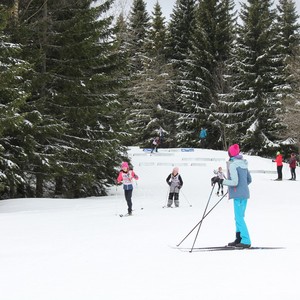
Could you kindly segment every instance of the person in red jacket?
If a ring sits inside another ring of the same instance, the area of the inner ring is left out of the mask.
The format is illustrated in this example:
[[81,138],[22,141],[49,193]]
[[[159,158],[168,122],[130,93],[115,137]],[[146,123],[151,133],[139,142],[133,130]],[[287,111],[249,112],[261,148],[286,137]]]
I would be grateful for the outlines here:
[[129,169],[129,166],[127,162],[123,162],[121,165],[122,170],[120,171],[118,176],[117,178],[117,182],[119,185],[122,181],[125,197],[125,199],[127,203],[128,209],[128,215],[132,215],[132,196],[133,186],[132,181],[133,179],[137,180],[140,178],[135,173],[134,171]]
[[296,167],[297,161],[295,153],[292,153],[290,158],[289,161],[289,165],[291,173],[291,178],[288,180],[296,180]]
[[272,161],[275,162],[276,162],[277,167],[277,171],[278,177],[276,180],[277,181],[282,181],[282,170],[283,166],[282,157],[281,153],[278,151],[276,155],[276,159]]

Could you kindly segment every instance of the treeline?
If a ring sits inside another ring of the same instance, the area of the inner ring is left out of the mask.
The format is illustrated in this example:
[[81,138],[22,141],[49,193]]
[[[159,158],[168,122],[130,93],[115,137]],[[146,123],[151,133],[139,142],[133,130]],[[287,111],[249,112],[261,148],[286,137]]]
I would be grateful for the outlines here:
[[126,156],[126,145],[149,146],[151,140],[162,128],[164,135],[164,147],[199,147],[198,134],[201,126],[208,129],[208,147],[216,149],[226,149],[229,143],[240,143],[243,151],[262,155],[281,147],[294,147],[299,141],[298,95],[299,91],[299,25],[294,0],[280,0],[276,8],[272,8],[272,1],[263,0],[249,1],[243,4],[238,15],[235,9],[233,0],[178,0],[169,21],[165,20],[158,1],[151,14],[147,13],[145,0],[134,0],[129,15],[120,14],[115,18],[109,15],[114,0],[100,1],[96,7],[93,0],[4,0],[0,6],[0,186],[1,198],[24,197],[62,196],[71,198],[106,194],[107,187],[115,183],[116,169]]

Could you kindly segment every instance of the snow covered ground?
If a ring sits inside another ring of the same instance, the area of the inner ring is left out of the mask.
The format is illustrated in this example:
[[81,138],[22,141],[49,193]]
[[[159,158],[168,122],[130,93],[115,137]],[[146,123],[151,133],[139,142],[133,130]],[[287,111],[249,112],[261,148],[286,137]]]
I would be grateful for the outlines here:
[[[122,299],[139,300],[196,300],[252,299],[293,300],[300,299],[299,279],[300,275],[300,210],[299,181],[294,182],[287,180],[276,182],[276,165],[269,160],[258,157],[246,156],[253,179],[250,189],[251,195],[246,213],[246,218],[253,246],[284,247],[278,250],[250,250],[211,252],[186,252],[175,247],[200,220],[211,191],[210,179],[213,175],[213,170],[220,166],[226,169],[227,152],[197,149],[188,153],[179,149],[160,149],[157,154],[151,155],[138,148],[131,148],[129,152],[136,173],[140,176],[133,193],[134,213],[132,217],[120,218],[119,214],[127,212],[122,186],[111,188],[111,196],[80,199],[17,199],[0,201],[0,295],[3,300],[114,300]],[[213,246],[222,246],[233,240],[235,232],[232,202],[225,198],[204,220],[194,247]],[[164,179],[177,165],[185,183],[181,191],[179,208],[163,208],[167,201],[168,187]],[[196,229],[182,244],[182,248],[190,248],[195,238]],[[213,206],[220,199],[213,193],[209,206]],[[285,164],[283,174],[285,179],[290,178],[289,168]],[[298,180],[300,175],[297,168]]]

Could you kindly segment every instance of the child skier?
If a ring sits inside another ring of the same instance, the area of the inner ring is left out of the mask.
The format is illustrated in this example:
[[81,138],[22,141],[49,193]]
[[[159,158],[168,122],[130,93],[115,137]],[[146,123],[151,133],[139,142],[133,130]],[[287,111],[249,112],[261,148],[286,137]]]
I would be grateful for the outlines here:
[[174,201],[175,207],[179,207],[179,191],[180,189],[183,185],[183,181],[181,176],[179,173],[179,168],[175,166],[171,174],[170,173],[166,179],[167,184],[171,187],[170,188],[168,199],[167,207],[171,207],[171,206],[173,202],[173,197],[174,199]]
[[214,174],[216,174],[216,176],[211,179],[212,183],[212,186],[214,183],[218,183],[218,188],[217,195],[219,196],[220,189],[221,191],[222,196],[224,194],[223,189],[223,182],[225,178],[226,180],[226,177],[222,169],[222,167],[219,167],[218,170],[214,170]]
[[134,172],[133,170],[129,170],[129,166],[127,162],[123,162],[121,165],[121,169],[122,169],[119,173],[118,177],[117,178],[117,182],[118,184],[122,182],[125,196],[125,199],[127,203],[128,209],[128,215],[132,215],[132,196],[133,186],[132,181],[133,179],[138,180],[139,178]]

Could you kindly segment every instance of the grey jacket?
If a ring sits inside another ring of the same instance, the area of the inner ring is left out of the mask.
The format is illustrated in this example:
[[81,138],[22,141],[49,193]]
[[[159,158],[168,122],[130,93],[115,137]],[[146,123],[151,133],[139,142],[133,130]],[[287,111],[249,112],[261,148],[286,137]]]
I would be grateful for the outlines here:
[[180,175],[180,174],[175,175],[175,177],[172,173],[167,177],[166,181],[170,187],[170,193],[179,193],[179,189],[182,187],[183,183],[183,181]]

